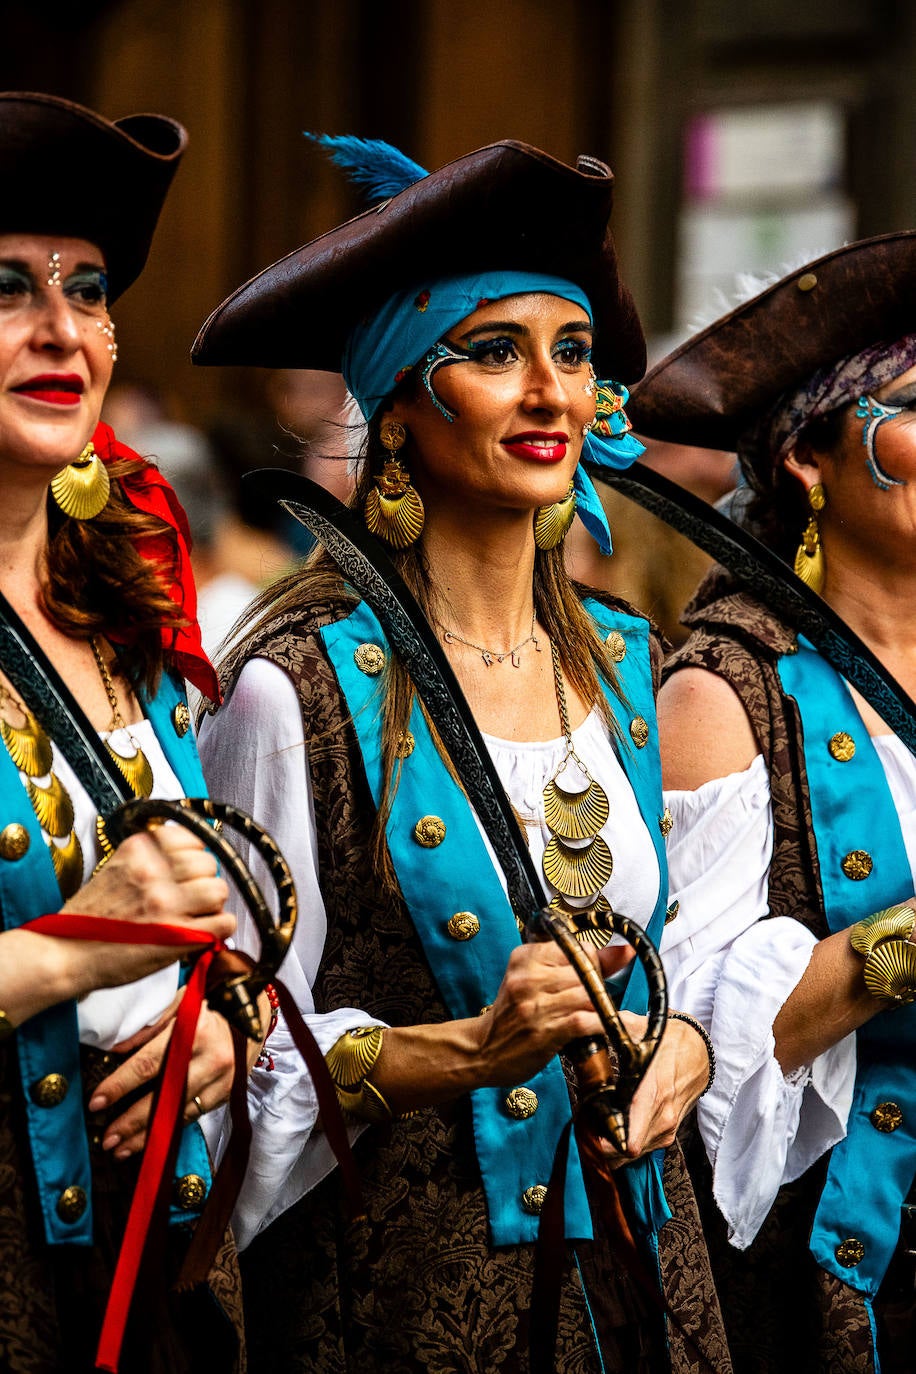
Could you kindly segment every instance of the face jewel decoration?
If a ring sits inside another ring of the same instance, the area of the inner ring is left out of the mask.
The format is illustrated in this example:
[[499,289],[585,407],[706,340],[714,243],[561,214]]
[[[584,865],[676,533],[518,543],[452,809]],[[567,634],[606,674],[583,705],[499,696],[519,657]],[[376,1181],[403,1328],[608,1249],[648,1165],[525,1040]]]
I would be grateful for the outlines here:
[[457,350],[446,342],[440,341],[425,355],[421,375],[421,380],[433,404],[450,424],[458,417],[442,403],[435,392],[432,383],[432,377],[441,366],[470,361],[471,355]]
[[899,415],[905,407],[887,407],[868,395],[859,396],[856,416],[863,420],[863,444],[866,448],[866,466],[875,485],[880,489],[886,491],[893,487],[907,485],[906,480],[893,477],[884,470],[876,455],[876,439],[877,431],[884,422]]
[[47,269],[48,270],[47,285],[50,287],[61,287],[61,276],[60,253],[55,251],[49,257]]

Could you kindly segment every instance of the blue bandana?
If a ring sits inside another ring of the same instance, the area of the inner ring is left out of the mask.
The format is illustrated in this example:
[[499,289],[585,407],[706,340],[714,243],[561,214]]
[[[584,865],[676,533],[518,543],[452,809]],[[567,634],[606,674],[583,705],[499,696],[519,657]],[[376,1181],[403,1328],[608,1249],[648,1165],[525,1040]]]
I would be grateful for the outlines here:
[[[349,339],[341,368],[348,387],[367,421],[405,376],[453,327],[488,302],[519,294],[542,293],[554,295],[580,305],[592,320],[591,304],[581,288],[568,280],[537,273],[498,271],[434,280],[429,286],[396,293],[369,319],[356,327]],[[622,407],[629,394],[624,387],[611,381],[599,383],[599,411],[597,428],[586,437],[582,456],[599,465],[617,470],[626,470],[645,449],[632,435]],[[591,480],[579,464],[574,475],[578,515],[605,555],[612,552],[610,532],[605,513]],[[614,398],[610,407],[602,407],[602,396]]]

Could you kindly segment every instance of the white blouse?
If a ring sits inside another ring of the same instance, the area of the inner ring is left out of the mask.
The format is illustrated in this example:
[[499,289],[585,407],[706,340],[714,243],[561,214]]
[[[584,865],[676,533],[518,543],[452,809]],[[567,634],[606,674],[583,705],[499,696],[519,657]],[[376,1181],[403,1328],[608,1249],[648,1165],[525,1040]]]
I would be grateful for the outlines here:
[[[295,689],[283,669],[257,657],[246,664],[229,699],[216,716],[204,719],[198,744],[211,795],[242,807],[267,828],[291,864],[299,901],[299,922],[281,973],[323,1053],[346,1031],[359,1024],[382,1024],[358,1008],[343,1008],[316,1014],[312,992],[328,929],[319,882],[316,826],[301,711]],[[335,1166],[325,1135],[314,1130],[318,1108],[311,1081],[281,1019],[268,1045],[275,1069],[254,1069],[248,1094],[254,1134],[248,1172],[233,1224],[240,1248],[314,1186]],[[614,907],[647,922],[657,899],[660,875],[653,842],[599,713],[595,710],[572,735],[576,750],[609,798],[609,819],[601,832],[614,858],[614,872],[605,890]],[[509,798],[525,822],[532,857],[539,866],[549,834],[543,815],[543,790],[566,753],[564,739],[522,744],[484,737]],[[239,911],[238,942],[242,948],[258,950],[248,916]],[[219,1151],[220,1134],[218,1113],[204,1118],[210,1144]],[[259,882],[266,880],[262,863],[252,855],[252,871]]]
[[[751,1245],[782,1185],[795,1179],[845,1135],[856,1070],[855,1034],[849,1035],[805,1067],[785,1076],[774,1054],[773,1022],[806,970],[816,939],[805,926],[787,916],[762,920],[768,913],[768,878],[773,849],[773,817],[768,778],[762,754],[744,772],[717,779],[692,792],[674,791],[665,795],[674,823],[668,844],[671,894],[680,902],[677,918],[665,927],[662,950],[672,1004],[695,1015],[709,1030],[716,1047],[717,1071],[713,1087],[698,1103],[699,1125],[713,1169],[713,1193],[728,1225],[729,1239],[739,1250]],[[916,891],[916,760],[896,736],[884,735],[873,739],[897,810]]]

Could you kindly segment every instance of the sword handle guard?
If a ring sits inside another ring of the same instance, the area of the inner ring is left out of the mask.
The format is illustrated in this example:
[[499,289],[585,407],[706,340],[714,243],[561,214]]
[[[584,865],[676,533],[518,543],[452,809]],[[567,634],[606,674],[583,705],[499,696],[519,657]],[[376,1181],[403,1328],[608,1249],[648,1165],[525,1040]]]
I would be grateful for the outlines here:
[[579,1038],[566,1046],[564,1051],[575,1067],[579,1090],[578,1115],[594,1132],[610,1139],[621,1153],[626,1153],[628,1138],[628,1113],[631,1100],[657,1050],[666,1026],[668,1001],[665,974],[658,952],[643,928],[630,918],[611,910],[600,917],[603,928],[621,937],[631,946],[646,975],[649,991],[646,1034],[639,1040],[632,1040],[598,970],[577,938],[570,920],[558,911],[542,907],[529,922],[525,937],[531,940],[553,939],[563,950],[576,971],[602,1023],[604,1036]]
[[[294,882],[287,862],[269,834],[245,812],[228,804],[204,798],[183,798],[179,800],[151,799],[132,800],[118,807],[105,821],[106,833],[114,846],[130,835],[167,821],[174,821],[195,834],[218,859],[235,884],[259,933],[261,946],[258,960],[246,971],[238,972],[238,965],[217,978],[207,990],[207,1003],[250,1039],[260,1043],[263,1033],[256,998],[275,975],[290,946],[298,911]],[[275,921],[263,893],[239,853],[220,831],[224,824],[247,840],[265,862],[276,891],[278,917]]]

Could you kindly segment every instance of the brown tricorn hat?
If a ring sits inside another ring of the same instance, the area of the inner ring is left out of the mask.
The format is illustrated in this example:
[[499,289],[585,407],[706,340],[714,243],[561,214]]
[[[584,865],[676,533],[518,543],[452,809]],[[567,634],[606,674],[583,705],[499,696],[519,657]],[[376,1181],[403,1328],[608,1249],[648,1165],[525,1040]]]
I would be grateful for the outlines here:
[[505,140],[461,157],[273,264],[237,290],[215,310],[200,331],[191,354],[196,363],[339,370],[346,342],[353,328],[397,292],[432,279],[479,271],[512,270],[543,272],[571,279],[589,294],[596,327],[595,364],[600,374],[627,383],[642,375],[645,367],[645,341],[632,297],[619,278],[615,247],[608,228],[613,196],[613,174],[603,162],[582,156],[574,168],[525,143]]
[[916,231],[900,231],[846,245],[797,269],[698,333],[654,366],[631,394],[626,410],[636,433],[673,442],[731,451],[737,447],[740,436],[772,408],[783,393],[801,386],[818,370],[886,339],[889,343],[916,330]]
[[52,95],[38,93],[0,92],[0,184],[3,188],[0,233],[46,234],[84,239],[100,247],[106,261],[109,303],[130,286],[143,269],[163,202],[188,140],[182,125],[159,114],[138,114],[111,122],[77,104]]

